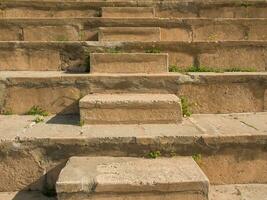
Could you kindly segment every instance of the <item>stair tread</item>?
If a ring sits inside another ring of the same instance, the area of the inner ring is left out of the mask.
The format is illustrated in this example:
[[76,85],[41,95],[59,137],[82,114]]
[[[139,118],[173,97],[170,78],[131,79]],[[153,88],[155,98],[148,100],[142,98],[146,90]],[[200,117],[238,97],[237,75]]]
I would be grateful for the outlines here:
[[[96,193],[111,192],[115,193],[136,192],[174,192],[199,191],[208,194],[209,182],[207,178],[191,157],[182,157],[168,158],[150,159],[123,157],[72,157],[62,171],[57,182],[57,193],[80,192]],[[90,187],[85,189],[83,185],[87,185]]]
[[98,103],[114,103],[118,104],[119,102],[122,104],[137,103],[155,103],[168,102],[170,103],[179,101],[179,99],[176,95],[170,94],[129,94],[125,93],[127,94],[91,94],[86,96],[80,100],[80,106],[85,106],[86,108],[87,103],[93,104]]
[[[44,123],[34,124],[33,121],[36,116],[26,116],[12,115],[8,116],[4,115],[0,115],[0,133],[1,131],[0,140],[3,141],[13,141],[18,135],[21,140],[39,140],[50,138],[55,140],[59,139],[63,141],[74,140],[76,139],[82,142],[85,139],[106,138],[110,138],[110,143],[113,139],[120,141],[120,138],[125,138],[128,144],[132,141],[126,138],[137,138],[140,142],[143,140],[149,139],[147,144],[151,144],[159,138],[165,138],[166,140],[175,141],[175,138],[179,139],[184,138],[188,140],[180,140],[180,143],[184,144],[195,137],[211,138],[218,139],[217,144],[226,142],[235,143],[250,142],[245,138],[251,138],[251,142],[253,142],[252,138],[263,140],[267,133],[267,112],[260,112],[258,113],[243,113],[221,114],[195,114],[189,118],[185,118],[181,124],[162,124],[118,125],[103,125],[77,126],[79,122],[79,117],[73,116],[53,116],[45,117]],[[210,140],[209,142],[216,142],[216,140]]]

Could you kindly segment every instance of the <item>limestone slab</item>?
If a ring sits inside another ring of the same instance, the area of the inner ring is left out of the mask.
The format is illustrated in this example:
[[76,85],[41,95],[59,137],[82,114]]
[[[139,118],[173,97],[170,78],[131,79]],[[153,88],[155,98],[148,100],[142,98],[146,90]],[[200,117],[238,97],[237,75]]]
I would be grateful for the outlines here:
[[150,7],[103,7],[102,10],[102,17],[109,18],[151,18],[155,17],[155,12],[154,8]]
[[99,41],[160,41],[161,37],[160,30],[160,28],[154,27],[101,27],[100,29],[99,27],[98,37]]
[[[129,199],[144,199],[137,195],[142,194],[154,196],[156,200],[163,194],[165,196],[159,199],[171,199],[167,196],[169,195],[173,198],[181,200],[183,198],[189,199],[206,200],[208,199],[209,182],[207,178],[191,157],[182,157],[168,158],[152,159],[117,157],[71,157],[66,166],[61,172],[56,187],[59,199],[60,200],[74,199],[72,194],[80,199],[103,199],[104,194],[110,194],[110,199],[122,199],[122,197]],[[145,199],[153,199],[154,198],[149,197]],[[86,194],[89,196],[86,198]]]
[[87,124],[131,124],[140,123],[142,124],[157,123],[161,124],[178,123],[182,121],[181,107],[179,98],[177,96],[169,94],[89,94],[80,100],[79,104],[80,108],[81,121]]
[[35,192],[19,191],[17,192],[0,192],[0,199],[3,200],[56,200],[56,198],[54,197],[48,197],[44,196],[41,192]]
[[233,184],[231,185],[217,185],[211,186],[210,195],[210,199],[213,200],[241,200],[239,199],[267,200],[267,195],[266,197],[267,189],[267,184]]
[[168,54],[162,53],[149,54],[147,53],[91,53],[90,56],[90,72],[93,73],[164,73],[168,72]]

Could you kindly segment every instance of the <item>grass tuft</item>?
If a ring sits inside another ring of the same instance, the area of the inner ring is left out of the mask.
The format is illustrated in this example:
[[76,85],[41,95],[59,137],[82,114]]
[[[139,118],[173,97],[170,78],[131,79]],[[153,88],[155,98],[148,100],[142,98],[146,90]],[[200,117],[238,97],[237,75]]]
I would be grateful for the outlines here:
[[181,101],[183,116],[185,117],[189,117],[193,114],[192,113],[190,109],[190,105],[188,100],[187,97],[182,96],[181,98],[180,96]]
[[39,123],[44,122],[44,117],[42,116],[38,116],[33,120],[36,124]]
[[188,67],[190,68],[179,67],[175,65],[170,65],[169,70],[169,72],[177,72],[181,73],[196,72],[213,72],[217,73],[230,72],[254,72],[258,71],[254,68],[242,68],[236,67],[223,69],[219,69],[210,67],[202,66],[198,67],[194,66]]
[[147,49],[146,48],[145,53],[161,53],[161,50],[160,49],[156,47],[152,47],[152,48]]
[[159,151],[153,151],[148,154],[148,158],[153,159],[155,159],[161,156],[161,152]]
[[40,107],[38,106],[34,106],[25,114],[28,115],[33,115],[48,116],[49,114],[49,113]]

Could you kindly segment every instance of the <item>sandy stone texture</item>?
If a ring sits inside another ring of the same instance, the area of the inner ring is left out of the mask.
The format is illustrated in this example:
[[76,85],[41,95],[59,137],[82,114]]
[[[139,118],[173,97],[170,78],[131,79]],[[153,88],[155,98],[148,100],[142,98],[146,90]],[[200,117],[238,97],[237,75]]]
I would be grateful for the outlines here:
[[[161,199],[157,195],[157,193],[163,193],[159,196],[164,195],[163,199],[170,199],[169,194],[174,198],[179,200],[183,198],[202,200],[207,200],[208,196],[209,184],[208,180],[195,163],[191,157],[183,157],[155,159],[125,158],[103,157],[72,157],[60,174],[57,184],[57,191],[60,199],[74,199],[72,195],[73,193],[77,198],[80,193],[82,199],[84,199],[84,193],[92,194],[93,199],[103,199],[106,193],[112,192],[111,199],[123,199],[122,197],[126,195],[127,199],[144,199],[141,195],[132,193],[148,193],[147,199],[154,199],[152,198]],[[131,194],[128,196],[125,194]]]

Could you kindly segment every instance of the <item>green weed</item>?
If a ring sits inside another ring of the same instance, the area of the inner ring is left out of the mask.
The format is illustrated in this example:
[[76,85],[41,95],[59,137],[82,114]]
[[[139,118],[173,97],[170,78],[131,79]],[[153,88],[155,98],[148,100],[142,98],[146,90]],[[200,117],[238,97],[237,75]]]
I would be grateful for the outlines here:
[[148,158],[155,159],[161,156],[161,155],[160,151],[153,151],[148,154]]
[[183,115],[185,117],[189,117],[193,114],[192,113],[190,109],[190,105],[188,100],[187,97],[181,96],[183,97],[179,97],[181,98],[181,102]]
[[49,113],[40,107],[38,106],[34,106],[25,114],[29,115],[33,115],[48,116],[49,114]]

